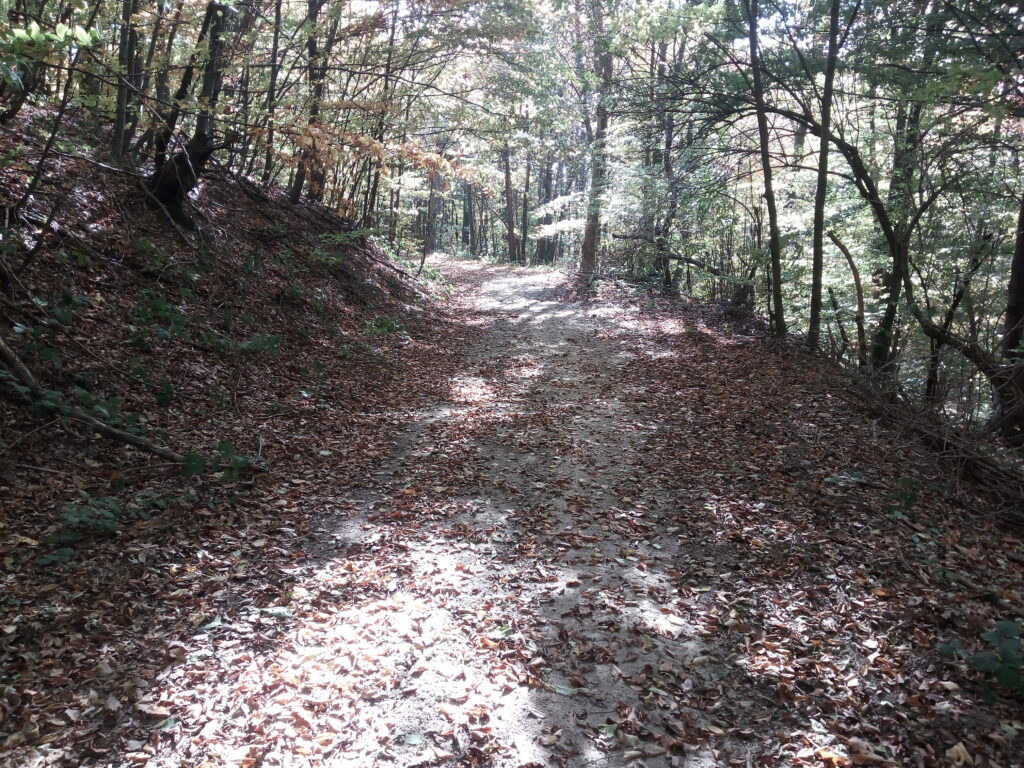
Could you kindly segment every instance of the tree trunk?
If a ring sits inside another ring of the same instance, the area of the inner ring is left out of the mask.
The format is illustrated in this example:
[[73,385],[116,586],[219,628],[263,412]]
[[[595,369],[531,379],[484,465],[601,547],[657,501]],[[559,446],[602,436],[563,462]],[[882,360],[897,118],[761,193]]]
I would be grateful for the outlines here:
[[[543,168],[539,174],[538,185],[538,206],[544,206],[551,202],[552,196],[552,161],[550,155],[545,159]],[[550,264],[553,257],[552,240],[549,236],[541,235],[537,240],[535,251],[535,262],[539,264]],[[542,231],[552,223],[552,216],[549,212],[544,215],[538,223],[538,225]]]
[[437,221],[442,205],[441,190],[443,186],[443,181],[439,173],[431,172],[429,178],[430,186],[424,224],[424,239],[423,258],[437,250]]
[[522,217],[520,248],[519,260],[524,266],[527,262],[528,225],[530,177],[531,167],[531,159],[529,154],[527,154],[524,185],[523,192]]
[[861,368],[867,367],[867,340],[864,323],[865,319],[865,306],[863,290],[859,271],[850,251],[833,232],[829,232],[828,236],[844,256],[850,269],[856,293],[857,311],[855,318],[855,324],[858,342],[858,361]]
[[782,294],[781,253],[781,241],[778,223],[778,216],[773,184],[770,149],[770,141],[759,51],[758,28],[758,9],[757,0],[744,0],[748,24],[748,38],[752,79],[758,129],[761,163],[764,180],[764,195],[768,214],[769,234],[769,249],[771,264],[771,282],[773,333],[779,337],[785,337],[786,331]]
[[267,131],[262,182],[264,186],[269,185],[272,177],[274,147],[275,115],[277,103],[277,83],[280,69],[279,50],[282,19],[282,0],[275,0],[274,11],[274,26],[273,30],[269,82],[267,96]]
[[[308,125],[314,129],[318,123],[320,108],[323,97],[327,62],[340,18],[335,16],[327,32],[327,43],[324,50],[320,50],[316,33],[318,17],[327,0],[308,0],[306,23],[310,30],[306,43],[307,51],[307,81],[310,87],[310,105],[308,115]],[[311,201],[318,202],[323,198],[324,174],[315,138],[302,149],[300,163],[289,194],[289,200],[294,204],[299,201],[308,176],[310,182],[309,197]]]
[[1015,246],[1011,263],[1002,347],[1003,357],[1017,365],[1024,357],[1024,349],[1022,349],[1022,338],[1024,338],[1024,197],[1021,197],[1015,236]]
[[589,278],[596,272],[600,241],[601,211],[607,172],[607,149],[606,145],[609,116],[607,101],[611,90],[613,70],[613,57],[611,52],[606,50],[608,44],[602,28],[601,34],[595,43],[598,47],[598,74],[600,83],[591,151],[591,175],[586,218],[581,254],[579,272],[582,277]]
[[515,216],[514,191],[512,187],[509,150],[506,146],[501,153],[504,169],[505,193],[505,219],[508,255],[508,261],[512,262],[516,261],[518,250],[518,243],[515,233]]
[[821,132],[813,217],[812,276],[809,325],[806,345],[815,351],[819,345],[824,255],[824,225],[831,123],[831,110],[833,94],[833,85],[838,48],[839,0],[831,0],[828,36],[828,48],[821,101]]
[[138,9],[138,0],[123,0],[118,50],[117,93],[111,153],[116,160],[122,158],[128,149],[127,127],[130,122],[129,110],[131,102],[135,56],[138,36],[133,23],[133,18]]

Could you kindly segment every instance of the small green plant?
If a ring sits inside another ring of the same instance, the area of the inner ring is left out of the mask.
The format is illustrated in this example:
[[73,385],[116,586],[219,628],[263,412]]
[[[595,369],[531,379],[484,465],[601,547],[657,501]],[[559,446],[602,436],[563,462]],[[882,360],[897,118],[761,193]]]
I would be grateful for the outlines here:
[[266,334],[258,333],[246,340],[238,343],[237,348],[240,353],[248,355],[254,355],[266,352],[274,353],[278,350],[282,337],[276,334]]
[[74,318],[74,314],[77,310],[90,305],[91,301],[86,297],[76,296],[66,292],[50,307],[50,313],[54,320],[62,326],[67,327],[71,325]]
[[973,653],[967,651],[959,641],[955,639],[939,646],[939,651],[948,658],[961,658],[979,672],[994,677],[999,686],[1011,694],[1024,695],[1024,645],[1021,638],[1021,627],[1015,620],[998,621],[993,629],[982,634],[981,638],[989,645],[991,649]]
[[448,283],[444,278],[443,273],[437,268],[425,265],[421,272],[420,276],[425,279],[436,282]]
[[314,380],[316,386],[321,387],[326,383],[327,375],[327,366],[322,362],[318,360],[314,360],[310,365],[308,371],[310,375]]
[[251,275],[259,271],[262,267],[265,261],[265,257],[261,251],[250,251],[243,256],[241,267],[242,274]]
[[131,321],[134,325],[150,328],[157,337],[164,340],[181,339],[187,337],[188,317],[180,310],[154,291],[146,289],[140,292],[137,296],[131,315]]
[[139,415],[122,411],[124,398],[119,396],[100,397],[81,387],[75,387],[74,392],[75,396],[86,411],[107,424],[123,428],[129,431],[133,431],[138,427]]
[[281,304],[300,305],[304,302],[305,291],[301,283],[295,282],[289,282],[282,291],[280,295],[280,300]]
[[166,509],[174,499],[158,491],[145,491],[126,502],[114,496],[93,497],[83,492],[81,501],[66,505],[60,513],[61,528],[46,539],[46,543],[55,548],[35,561],[43,566],[70,562],[77,555],[73,545],[88,536],[113,536],[123,522],[150,518],[155,511]]
[[173,402],[175,395],[175,390],[171,381],[166,377],[159,380],[160,381],[146,383],[147,388],[154,396],[158,404],[162,407],[167,408]]
[[361,228],[350,231],[346,231],[323,233],[318,238],[323,244],[334,246],[346,246],[363,240],[376,234],[377,230],[366,228]]
[[899,477],[896,483],[896,488],[888,494],[887,499],[890,506],[888,515],[891,519],[906,520],[919,498],[922,483],[914,477]]
[[86,254],[76,251],[65,251],[61,250],[53,252],[53,257],[55,261],[64,264],[69,264],[80,267],[85,267],[90,265],[91,261],[90,257]]
[[237,479],[243,471],[253,465],[253,461],[250,457],[237,453],[232,443],[228,441],[221,441],[216,447],[213,456],[209,459],[198,453],[191,453],[186,456],[182,471],[183,475],[187,477],[210,473],[221,472],[221,480],[230,481]]
[[406,329],[403,323],[395,317],[378,317],[371,321],[367,321],[364,325],[364,333],[371,336],[398,333],[405,333]]

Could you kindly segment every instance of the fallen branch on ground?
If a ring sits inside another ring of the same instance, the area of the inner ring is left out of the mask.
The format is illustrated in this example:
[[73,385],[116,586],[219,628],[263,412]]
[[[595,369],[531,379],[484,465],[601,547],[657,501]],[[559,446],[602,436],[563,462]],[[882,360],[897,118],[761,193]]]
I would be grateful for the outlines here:
[[45,393],[32,374],[13,350],[0,337],[0,358],[17,382],[27,389],[32,403],[45,408],[50,411],[64,415],[72,420],[86,425],[101,435],[151,453],[178,464],[185,463],[185,456],[142,437],[111,426],[75,407],[53,402],[47,398]]

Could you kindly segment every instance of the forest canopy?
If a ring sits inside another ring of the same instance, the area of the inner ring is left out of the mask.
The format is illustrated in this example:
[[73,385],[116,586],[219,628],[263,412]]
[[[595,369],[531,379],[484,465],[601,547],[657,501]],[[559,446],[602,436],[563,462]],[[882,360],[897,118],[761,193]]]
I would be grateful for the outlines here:
[[[18,226],[56,154],[81,151],[81,125],[91,125],[99,160],[144,176],[141,192],[167,208],[177,227],[196,227],[188,208],[209,162],[260,185],[284,187],[292,202],[324,203],[399,254],[453,253],[532,265],[569,264],[586,280],[614,278],[648,282],[656,290],[726,301],[738,311],[762,312],[776,334],[797,333],[810,347],[857,367],[956,422],[998,428],[1011,442],[1021,439],[1024,378],[1019,368],[1024,301],[1024,217],[1021,164],[1024,100],[1024,33],[1018,6],[985,0],[735,0],[407,2],[248,0],[230,3],[150,0],[4,0],[0,45],[0,122],[7,131],[25,130],[18,114],[47,141],[41,157],[4,157],[3,164],[24,172],[25,185],[5,199],[7,228]],[[10,245],[2,258],[3,281],[10,286],[20,263]]]

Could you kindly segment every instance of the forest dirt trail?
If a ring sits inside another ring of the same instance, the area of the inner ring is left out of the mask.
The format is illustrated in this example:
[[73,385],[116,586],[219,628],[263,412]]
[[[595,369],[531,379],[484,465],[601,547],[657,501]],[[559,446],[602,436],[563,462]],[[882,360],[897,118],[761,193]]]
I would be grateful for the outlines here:
[[[405,579],[375,611],[359,611],[368,629],[382,621],[390,628],[391,694],[367,708],[361,739],[338,762],[362,761],[416,765],[454,760],[502,765],[626,765],[642,758],[652,765],[676,761],[695,766],[718,764],[696,734],[711,723],[707,712],[657,702],[660,681],[689,667],[704,683],[725,677],[724,653],[713,648],[686,617],[672,609],[672,573],[685,551],[673,535],[672,496],[656,483],[645,483],[640,447],[659,424],[633,407],[641,389],[624,376],[642,334],[626,309],[611,303],[593,307],[561,300],[564,278],[560,273],[444,261],[436,263],[454,282],[464,320],[479,329],[463,373],[453,380],[449,401],[411,424],[378,488],[357,494],[341,533],[352,547],[374,547],[382,536],[378,521],[390,521],[405,532],[397,544]],[[380,747],[381,723],[388,729],[387,747]]]
[[453,284],[447,346],[469,345],[460,365],[420,371],[424,381],[451,375],[447,397],[422,411],[367,413],[383,425],[404,421],[389,458],[370,477],[306,476],[280,490],[283,508],[304,508],[311,527],[252,537],[232,530],[216,560],[209,541],[182,577],[211,561],[206,592],[188,592],[192,634],[170,644],[156,685],[140,682],[134,710],[149,719],[149,731],[122,723],[122,741],[93,755],[102,764],[168,766],[533,766],[961,766],[965,752],[979,765],[1018,765],[1020,724],[1012,703],[999,696],[987,704],[975,678],[936,654],[941,639],[972,636],[1021,610],[1019,540],[962,506],[981,503],[922,450],[854,407],[835,369],[763,338],[711,309],[623,297],[574,301],[559,273],[442,259],[433,262]]

